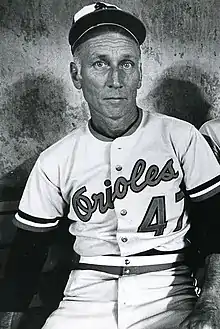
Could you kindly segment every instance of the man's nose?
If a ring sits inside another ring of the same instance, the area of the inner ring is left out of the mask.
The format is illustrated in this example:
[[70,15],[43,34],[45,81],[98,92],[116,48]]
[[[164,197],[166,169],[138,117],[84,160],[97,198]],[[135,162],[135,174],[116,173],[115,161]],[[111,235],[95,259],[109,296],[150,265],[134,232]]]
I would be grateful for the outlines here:
[[122,83],[122,72],[117,68],[113,68],[109,71],[107,84],[109,88],[114,88],[119,89],[117,88],[122,88],[123,84]]

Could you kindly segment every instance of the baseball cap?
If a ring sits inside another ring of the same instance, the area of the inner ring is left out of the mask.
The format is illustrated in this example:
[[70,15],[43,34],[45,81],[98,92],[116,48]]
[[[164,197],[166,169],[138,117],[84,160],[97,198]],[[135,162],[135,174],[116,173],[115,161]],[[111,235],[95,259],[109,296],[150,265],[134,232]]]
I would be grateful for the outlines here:
[[98,3],[91,4],[84,7],[74,15],[73,20],[72,26],[69,33],[69,43],[73,48],[81,37],[89,31],[97,26],[110,25],[118,26],[124,29],[133,36],[134,39],[141,45],[144,41],[146,34],[146,30],[144,25],[138,18],[114,5],[108,3],[100,2],[96,2]]

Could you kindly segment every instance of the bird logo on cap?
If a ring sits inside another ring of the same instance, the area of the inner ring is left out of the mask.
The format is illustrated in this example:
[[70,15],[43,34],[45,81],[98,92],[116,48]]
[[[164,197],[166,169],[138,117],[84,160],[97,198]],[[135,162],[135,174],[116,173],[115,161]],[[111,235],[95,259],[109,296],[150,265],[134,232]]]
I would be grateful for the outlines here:
[[101,2],[97,2],[97,3],[90,5],[88,5],[84,7],[74,15],[74,18],[73,23],[74,23],[80,19],[88,14],[99,11],[99,10],[106,9],[116,9],[120,10],[120,8],[116,6],[107,3]]
[[106,9],[110,8],[117,9],[117,7],[113,5],[109,5],[105,3],[101,2],[97,2],[94,7],[96,12],[96,10]]

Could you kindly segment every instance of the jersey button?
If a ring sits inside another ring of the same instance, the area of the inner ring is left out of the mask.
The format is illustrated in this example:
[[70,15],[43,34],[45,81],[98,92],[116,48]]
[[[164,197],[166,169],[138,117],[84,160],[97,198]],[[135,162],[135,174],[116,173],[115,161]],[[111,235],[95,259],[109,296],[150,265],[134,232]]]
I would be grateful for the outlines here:
[[127,243],[128,239],[127,237],[123,237],[122,236],[121,241],[125,243],[126,241]]
[[130,260],[126,259],[125,260],[125,265],[129,265],[130,264]]
[[116,165],[115,169],[118,171],[121,171],[122,170],[122,166],[120,165]]
[[120,213],[123,217],[124,216],[127,214],[127,210],[126,209],[122,209]]

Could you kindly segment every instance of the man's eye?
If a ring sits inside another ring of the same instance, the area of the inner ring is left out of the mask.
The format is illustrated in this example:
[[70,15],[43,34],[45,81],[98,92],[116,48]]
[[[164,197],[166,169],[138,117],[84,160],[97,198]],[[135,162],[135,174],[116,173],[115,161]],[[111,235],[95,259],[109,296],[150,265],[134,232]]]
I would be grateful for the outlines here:
[[130,61],[126,61],[122,63],[122,67],[125,69],[131,69],[134,65],[134,63]]
[[97,61],[92,65],[97,69],[101,69],[106,67],[107,65],[108,64],[103,61]]

